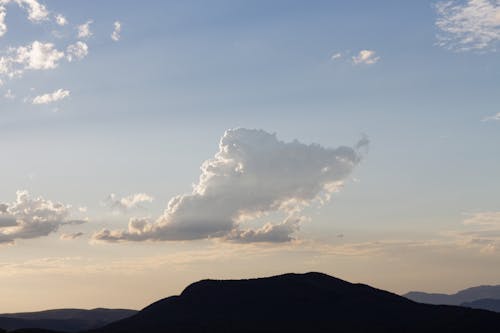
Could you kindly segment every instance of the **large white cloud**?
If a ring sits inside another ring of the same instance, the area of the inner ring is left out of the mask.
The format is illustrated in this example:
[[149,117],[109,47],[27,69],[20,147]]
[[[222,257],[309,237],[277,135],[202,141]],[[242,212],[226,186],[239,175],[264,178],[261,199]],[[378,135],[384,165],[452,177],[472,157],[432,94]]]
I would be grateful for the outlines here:
[[[134,218],[130,220],[128,230],[102,230],[94,235],[93,239],[106,241],[187,240],[209,238],[222,238],[233,241],[250,242],[262,241],[273,242],[289,241],[304,219],[299,212],[315,200],[328,199],[330,194],[338,189],[361,159],[358,149],[368,141],[364,140],[356,147],[325,148],[316,144],[307,145],[296,141],[286,143],[277,139],[276,135],[264,131],[239,128],[226,131],[219,144],[219,150],[214,157],[204,162],[201,167],[201,175],[191,194],[179,195],[171,199],[163,215],[154,221],[147,219]],[[257,218],[264,218],[273,211],[285,215],[284,222],[269,223],[256,230],[244,229],[245,222]]]
[[75,220],[70,218],[70,206],[57,202],[47,200],[42,197],[33,197],[26,191],[18,191],[17,196],[15,201],[11,203],[0,203],[0,243],[11,243],[18,239],[27,239],[45,236],[57,231],[61,226],[71,224],[79,224],[85,222],[84,220]]
[[439,45],[454,50],[463,51],[493,49],[500,39],[500,0],[468,0],[466,1],[441,1],[436,4],[437,17],[436,24],[440,31],[438,38]]

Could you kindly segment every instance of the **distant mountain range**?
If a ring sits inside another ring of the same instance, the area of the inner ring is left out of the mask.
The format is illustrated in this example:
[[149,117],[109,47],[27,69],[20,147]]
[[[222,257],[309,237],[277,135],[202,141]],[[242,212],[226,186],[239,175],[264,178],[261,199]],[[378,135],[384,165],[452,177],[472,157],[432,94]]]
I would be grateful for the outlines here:
[[500,285],[496,285],[494,286],[478,286],[462,290],[454,294],[427,293],[423,292],[410,292],[404,295],[403,296],[414,301],[423,303],[432,304],[457,305],[463,305],[461,304],[477,301],[483,299],[500,299]]
[[[344,332],[349,333],[372,332],[404,332],[408,333],[427,332],[500,332],[500,313],[457,306],[422,304],[398,295],[362,284],[354,284],[320,273],[307,273],[305,274],[287,274],[265,278],[242,280],[204,280],[191,284],[179,295],[166,298],[156,302],[136,313],[130,310],[114,310],[96,309],[87,311],[125,311],[122,318],[112,322],[110,317],[104,317],[109,322],[98,328],[87,329],[86,333],[160,333],[229,332],[233,333],[266,332]],[[39,320],[86,320],[96,317],[72,316],[70,312],[82,310],[54,310],[46,312],[44,318],[31,314],[17,314],[18,318],[10,318],[10,320],[30,320],[34,323]],[[14,331],[18,333],[51,333],[31,328]],[[61,326],[48,329],[56,331],[74,332],[74,325],[71,331]],[[0,320],[0,327],[13,329],[2,325]],[[36,326],[45,329],[49,327]]]
[[137,310],[119,309],[110,309],[98,308],[93,310],[71,309],[59,309],[36,312],[16,313],[12,313],[0,314],[0,327],[9,331],[25,328],[32,328],[61,331],[66,332],[77,332],[97,328],[118,320],[137,314]]
[[479,309],[483,309],[498,312],[500,312],[500,299],[481,299],[475,301],[462,303],[461,306],[462,306]]

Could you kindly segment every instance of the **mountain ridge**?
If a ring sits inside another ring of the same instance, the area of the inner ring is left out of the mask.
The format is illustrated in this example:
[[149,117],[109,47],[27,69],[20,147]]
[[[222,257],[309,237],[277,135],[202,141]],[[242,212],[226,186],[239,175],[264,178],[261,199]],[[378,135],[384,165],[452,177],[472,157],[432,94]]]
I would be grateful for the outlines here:
[[500,299],[500,285],[482,285],[463,289],[453,294],[435,293],[430,293],[414,291],[405,294],[402,296],[414,301],[422,303],[433,304],[456,305],[461,305],[462,303],[471,302],[482,299],[490,298],[491,299]]
[[109,309],[105,308],[85,309],[77,309],[68,308],[64,309],[55,309],[31,312],[9,313],[0,314],[0,327],[9,331],[23,329],[32,328],[70,332],[77,332],[96,328],[127,317],[137,313],[137,310],[121,309]]
[[112,323],[87,333],[101,333],[220,332],[319,332],[335,330],[339,332],[420,332],[424,331],[467,332],[480,330],[482,332],[497,332],[500,325],[500,314],[487,311],[451,306],[440,306],[417,303],[401,296],[363,284],[354,284],[322,273],[310,272],[302,274],[290,273],[271,277],[240,280],[203,280],[190,284],[178,295],[168,297],[153,303],[131,317]]

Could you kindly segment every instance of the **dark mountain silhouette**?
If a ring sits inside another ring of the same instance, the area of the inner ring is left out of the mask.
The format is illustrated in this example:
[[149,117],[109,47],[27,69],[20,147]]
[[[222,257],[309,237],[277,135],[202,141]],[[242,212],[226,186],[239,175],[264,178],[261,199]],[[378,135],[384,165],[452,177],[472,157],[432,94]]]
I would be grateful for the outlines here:
[[489,298],[490,299],[500,299],[500,284],[495,286],[478,286],[462,290],[454,294],[437,294],[421,292],[410,292],[404,295],[403,296],[414,301],[423,303],[434,304],[459,305],[466,302],[471,302],[476,300]]
[[4,329],[11,330],[31,328],[54,330],[68,332],[75,332],[97,328],[112,322],[134,315],[138,311],[123,309],[108,309],[98,308],[93,310],[71,309],[59,309],[36,312],[14,313],[0,314],[0,326]]
[[475,301],[462,303],[461,306],[469,307],[472,308],[488,310],[496,312],[500,312],[500,299],[481,299]]
[[500,314],[492,312],[461,307],[420,304],[400,296],[362,284],[354,284],[320,273],[307,273],[305,274],[288,274],[266,278],[243,280],[203,280],[190,285],[178,296],[169,297],[152,304],[133,316],[105,326],[91,332],[96,333],[224,332],[325,332],[329,331],[354,333],[361,332],[500,332]]
[[[66,332],[48,330],[42,329],[32,328],[34,329],[21,329],[7,332],[10,333],[64,333]],[[1,331],[0,329],[0,333],[4,333]]]

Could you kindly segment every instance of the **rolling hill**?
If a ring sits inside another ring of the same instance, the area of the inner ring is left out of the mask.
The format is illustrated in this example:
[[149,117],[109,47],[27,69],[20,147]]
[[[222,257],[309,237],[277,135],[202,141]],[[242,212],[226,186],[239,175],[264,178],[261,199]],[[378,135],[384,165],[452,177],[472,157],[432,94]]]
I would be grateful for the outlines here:
[[500,325],[500,314],[486,311],[454,306],[420,304],[395,294],[360,284],[354,284],[320,273],[308,273],[304,274],[288,274],[266,278],[243,280],[203,280],[190,285],[179,295],[166,298],[152,304],[133,316],[110,324],[90,332],[97,333],[226,332],[322,332],[329,331],[354,333],[363,332],[498,332]]

